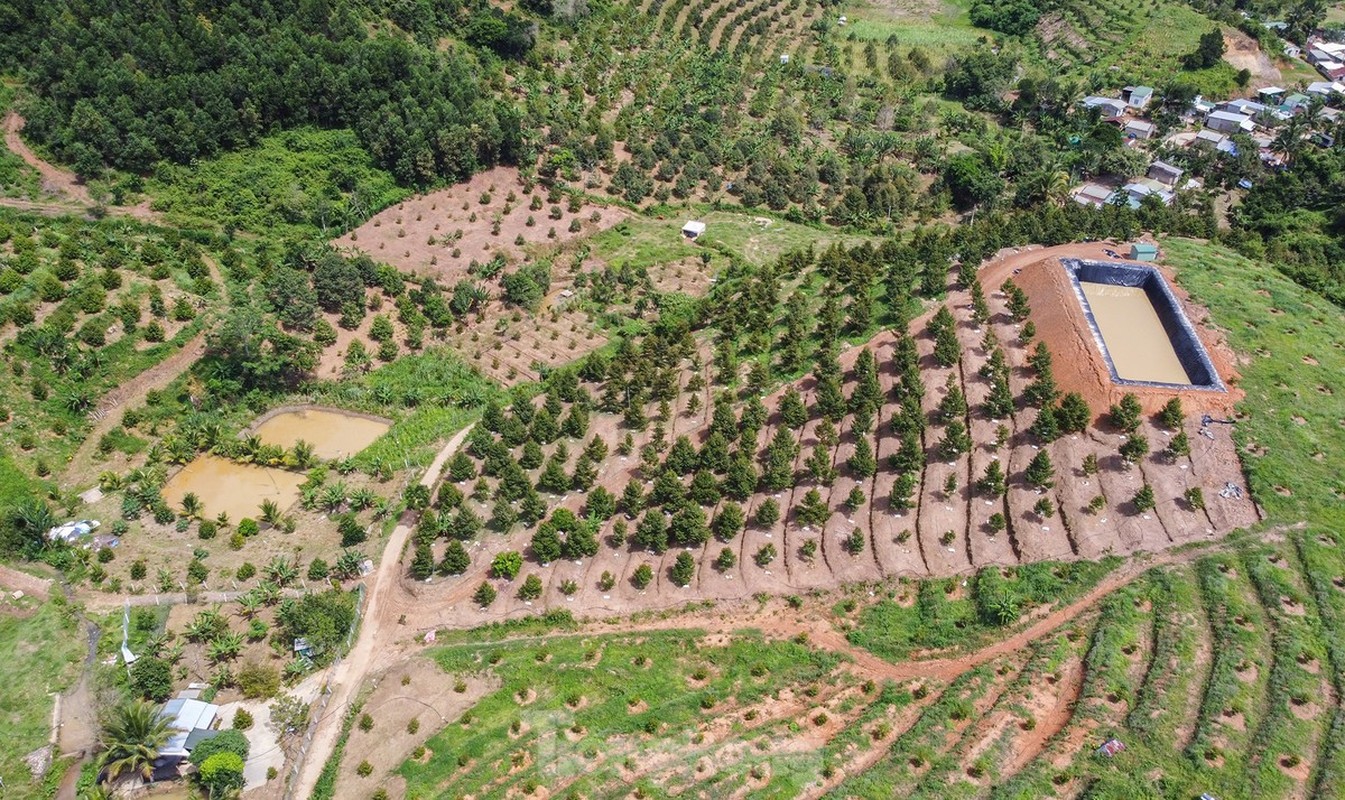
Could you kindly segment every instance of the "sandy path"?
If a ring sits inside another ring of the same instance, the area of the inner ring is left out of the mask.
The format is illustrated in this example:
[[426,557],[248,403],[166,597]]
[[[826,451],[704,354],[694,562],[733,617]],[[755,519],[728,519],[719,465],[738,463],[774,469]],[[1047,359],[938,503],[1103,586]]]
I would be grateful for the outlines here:
[[[346,709],[372,669],[388,656],[398,622],[395,617],[389,622],[389,614],[383,613],[386,595],[399,589],[401,554],[414,527],[413,515],[404,515],[389,538],[368,593],[363,623],[355,647],[333,670],[327,681],[327,690],[333,693],[324,713],[319,719],[293,796],[303,798],[309,797],[320,774],[336,743]],[[453,436],[441,450],[419,481],[423,486],[434,487],[448,460],[462,445],[471,429],[469,425]]]
[[6,146],[41,175],[43,189],[54,194],[64,195],[81,204],[90,205],[94,202],[87,189],[71,172],[62,169],[46,161],[36,154],[23,140],[20,133],[26,121],[14,111],[9,111],[4,118],[4,133]]
[[202,331],[171,355],[153,367],[138,375],[133,381],[119,385],[103,397],[96,408],[90,415],[93,424],[82,444],[71,460],[71,466],[66,472],[68,479],[80,477],[86,471],[80,468],[91,464],[92,453],[101,437],[120,424],[125,409],[144,402],[149,392],[163,390],[204,355],[206,347],[206,333]]

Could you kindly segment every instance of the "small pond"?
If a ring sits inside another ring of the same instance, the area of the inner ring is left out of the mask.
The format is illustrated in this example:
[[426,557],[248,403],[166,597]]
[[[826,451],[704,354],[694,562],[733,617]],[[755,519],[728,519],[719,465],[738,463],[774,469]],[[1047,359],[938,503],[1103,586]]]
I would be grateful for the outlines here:
[[300,439],[312,445],[317,456],[325,460],[341,458],[354,455],[370,445],[391,427],[390,422],[362,415],[321,408],[301,408],[282,410],[264,417],[251,431],[265,443],[289,449]]
[[245,517],[258,518],[261,501],[272,500],[283,510],[292,505],[299,497],[299,488],[306,478],[301,474],[280,469],[238,463],[213,455],[201,455],[171,477],[163,489],[163,497],[174,510],[180,509],[182,497],[190,491],[201,499],[206,516],[213,517],[224,511],[234,523]]

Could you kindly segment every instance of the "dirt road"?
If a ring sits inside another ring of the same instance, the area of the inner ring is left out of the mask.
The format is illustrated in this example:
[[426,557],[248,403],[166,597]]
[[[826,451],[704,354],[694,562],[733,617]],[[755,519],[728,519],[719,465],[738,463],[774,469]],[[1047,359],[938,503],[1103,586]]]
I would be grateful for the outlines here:
[[[339,736],[343,716],[358,689],[376,668],[391,662],[392,644],[397,632],[397,620],[384,613],[385,597],[400,588],[401,555],[414,526],[414,514],[407,514],[401,519],[389,539],[367,594],[364,620],[354,649],[333,669],[326,686],[333,694],[318,722],[293,795],[297,798],[308,798]],[[441,450],[419,482],[433,488],[449,459],[465,442],[470,426],[456,433]]]
[[76,202],[88,206],[94,202],[86,187],[78,181],[75,175],[46,161],[36,154],[23,140],[20,134],[26,121],[14,111],[9,111],[4,118],[4,133],[6,146],[40,174],[44,191],[68,197]]
[[[85,213],[98,204],[85,186],[74,173],[44,160],[28,146],[20,134],[26,121],[17,113],[9,110],[3,120],[5,146],[40,174],[42,190],[63,202],[48,202],[10,198],[0,198],[0,205],[50,216]],[[157,222],[159,217],[146,202],[133,206],[106,206],[107,213],[131,217],[149,222]]]

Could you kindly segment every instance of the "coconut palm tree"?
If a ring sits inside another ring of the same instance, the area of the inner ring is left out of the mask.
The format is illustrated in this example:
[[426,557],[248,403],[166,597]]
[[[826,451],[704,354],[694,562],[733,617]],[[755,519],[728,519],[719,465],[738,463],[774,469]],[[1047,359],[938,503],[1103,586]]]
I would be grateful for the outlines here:
[[99,758],[99,764],[104,770],[107,783],[115,782],[125,775],[140,774],[146,781],[152,778],[153,762],[159,757],[159,751],[170,737],[169,719],[159,717],[156,705],[143,701],[134,701],[115,707],[101,728],[100,742],[103,752]]
[[314,446],[308,442],[301,439],[296,441],[292,448],[291,453],[294,464],[301,469],[310,469],[316,462],[316,457]]
[[264,499],[260,505],[260,512],[261,520],[272,526],[278,526],[281,514],[281,511],[277,503],[270,499]]
[[183,495],[181,502],[182,515],[188,518],[195,519],[199,517],[203,510],[203,504],[199,496],[193,492],[188,492]]

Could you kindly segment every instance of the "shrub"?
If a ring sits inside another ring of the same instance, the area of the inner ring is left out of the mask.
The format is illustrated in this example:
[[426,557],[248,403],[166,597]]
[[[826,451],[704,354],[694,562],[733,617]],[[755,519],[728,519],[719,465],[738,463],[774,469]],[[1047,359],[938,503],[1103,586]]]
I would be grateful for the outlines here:
[[482,582],[476,591],[473,596],[473,600],[482,608],[487,607],[493,603],[497,596],[497,591],[488,582]]
[[777,557],[777,551],[775,547],[772,543],[767,543],[760,548],[755,554],[753,559],[757,566],[764,568],[772,562]]
[[358,724],[359,729],[363,732],[370,732],[374,726],[374,721],[372,717],[369,713],[363,713],[360,718]]
[[372,774],[373,768],[372,764],[368,760],[364,760],[357,766],[356,771],[360,777],[367,777]]
[[513,580],[522,569],[523,561],[521,554],[516,551],[506,551],[496,555],[492,561],[491,572],[493,577]]
[[243,665],[238,674],[237,682],[240,690],[244,696],[251,699],[272,697],[280,688],[280,673],[275,667],[268,664],[250,662]]
[[244,731],[248,730],[253,726],[254,722],[253,716],[244,708],[239,708],[236,712],[232,724],[232,729],[239,731]]
[[539,577],[535,574],[530,574],[525,579],[518,590],[517,594],[520,599],[527,601],[535,600],[541,596],[544,587]]
[[643,590],[649,585],[653,578],[653,571],[651,567],[648,563],[642,563],[633,571],[631,579],[633,585],[638,589]]

